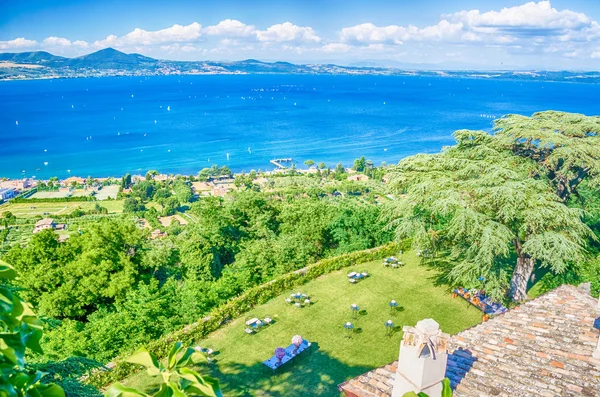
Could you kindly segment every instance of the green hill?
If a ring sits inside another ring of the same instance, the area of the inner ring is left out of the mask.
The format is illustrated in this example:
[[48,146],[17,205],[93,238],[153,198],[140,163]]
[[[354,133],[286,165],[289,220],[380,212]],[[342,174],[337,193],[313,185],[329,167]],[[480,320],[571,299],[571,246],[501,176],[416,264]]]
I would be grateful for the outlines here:
[[156,66],[157,60],[137,54],[127,54],[112,48],[106,48],[90,54],[89,54],[68,60],[68,65],[73,68],[85,68],[108,69],[115,69],[142,68],[152,66]]
[[37,51],[35,52],[9,53],[0,53],[0,61],[6,61],[18,63],[35,64],[44,64],[54,66],[58,64],[63,64],[69,59],[64,57],[54,55],[44,51]]

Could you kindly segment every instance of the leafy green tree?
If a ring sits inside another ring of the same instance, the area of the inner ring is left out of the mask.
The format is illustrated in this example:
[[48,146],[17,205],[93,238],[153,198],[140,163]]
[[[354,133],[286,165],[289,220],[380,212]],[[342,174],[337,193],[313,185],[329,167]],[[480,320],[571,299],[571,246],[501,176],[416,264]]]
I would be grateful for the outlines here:
[[193,197],[193,192],[191,188],[188,184],[183,181],[177,181],[174,186],[174,189],[175,195],[181,204],[187,203],[191,201]]
[[94,178],[92,176],[88,176],[88,178],[87,178],[85,183],[87,186],[91,186],[96,182]]
[[[192,365],[197,365],[202,362],[206,362],[206,358],[202,353],[191,348],[183,348],[182,343],[177,341],[172,348],[167,358],[166,364],[162,364],[154,355],[142,348],[132,355],[127,361],[145,367],[149,376],[158,378],[158,391],[152,396],[157,397],[175,396],[180,397],[193,396],[222,397],[222,393],[217,379],[201,375],[188,367]],[[117,383],[109,388],[105,395],[107,397],[150,397],[150,395]]]
[[124,190],[125,189],[129,188],[132,184],[132,179],[130,174],[128,172],[121,180],[121,186]]
[[92,313],[100,307],[111,304],[124,298],[128,290],[153,270],[144,268],[141,262],[144,244],[143,231],[139,230],[132,221],[103,220],[92,224],[82,230],[82,234],[73,236],[64,243],[59,244],[57,235],[50,230],[40,232],[34,236],[27,247],[15,246],[8,251],[6,257],[22,275],[20,279],[21,286],[25,288],[23,294],[33,302],[44,315],[60,318],[72,318],[81,319]]
[[150,170],[146,173],[145,178],[148,182],[149,181],[153,180],[156,175],[159,175],[159,172],[155,170]]
[[366,160],[364,156],[363,155],[360,159],[356,159],[354,160],[354,164],[352,169],[358,172],[363,172],[365,169],[366,164]]
[[64,397],[65,393],[60,387],[54,384],[43,384],[41,381],[44,375],[42,372],[29,370],[26,366],[25,358],[27,349],[42,355],[43,352],[39,344],[43,331],[43,324],[35,315],[30,308],[13,290],[8,283],[15,279],[17,274],[10,265],[0,261],[0,321],[0,339],[1,343],[0,356],[0,368],[2,368],[2,375],[0,383],[0,395],[10,397],[27,397],[31,396],[48,397]]
[[143,201],[151,200],[153,198],[155,190],[155,186],[153,181],[141,181],[132,186],[132,195],[138,198]]
[[308,168],[309,166],[309,168],[315,164],[315,162],[314,161],[309,159],[309,160],[304,161],[304,163]]
[[324,162],[320,162],[317,167],[322,170],[326,168],[326,164]]
[[126,213],[133,213],[143,211],[145,210],[145,206],[141,203],[140,203],[138,199],[134,198],[129,198],[125,200],[124,199],[123,208],[123,212]]
[[343,163],[338,163],[335,168],[334,171],[336,174],[343,174],[345,173],[345,169],[342,164]]
[[[548,268],[557,273],[564,271],[570,263],[581,261],[585,258],[586,242],[592,235],[591,230],[581,220],[583,214],[581,210],[567,207],[560,200],[545,177],[532,178],[537,169],[537,164],[529,159],[513,155],[511,151],[496,147],[494,137],[484,132],[472,131],[458,131],[454,134],[458,144],[437,155],[417,155],[401,161],[391,174],[391,187],[397,194],[404,194],[404,198],[393,202],[387,209],[387,215],[399,238],[411,237],[415,248],[431,250],[438,255],[433,260],[453,267],[449,275],[452,281],[468,286],[478,285],[477,280],[482,275],[488,279],[486,290],[498,298],[503,294],[503,287],[508,274],[512,273],[510,284],[510,297],[517,301],[525,299],[529,279],[536,266]],[[509,271],[504,265],[514,257],[514,262]]]
[[162,212],[163,216],[169,216],[174,215],[177,211],[180,205],[180,204],[179,200],[175,197],[168,197],[170,198],[162,199],[158,200],[158,203],[163,207],[163,211]]
[[157,190],[154,196],[154,199],[158,200],[161,199],[165,199],[171,196],[171,192],[167,189],[165,188],[161,188]]
[[230,176],[232,175],[232,171],[226,166],[224,166],[220,168],[219,167],[219,171],[218,175],[221,176]]
[[537,112],[530,117],[519,115],[509,115],[495,121],[495,131],[494,136],[497,141],[517,155],[537,162],[554,187],[557,195],[565,202],[571,194],[578,195],[578,187],[586,178],[597,189],[600,185],[600,117],[596,116],[592,117],[579,114],[553,111]]

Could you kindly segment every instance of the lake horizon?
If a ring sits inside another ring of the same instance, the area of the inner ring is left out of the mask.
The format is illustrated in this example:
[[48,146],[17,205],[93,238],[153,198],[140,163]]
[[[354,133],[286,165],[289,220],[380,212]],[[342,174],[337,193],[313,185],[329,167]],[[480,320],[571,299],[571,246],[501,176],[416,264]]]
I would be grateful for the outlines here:
[[235,172],[274,169],[269,160],[276,158],[293,158],[298,165],[309,159],[333,167],[339,162],[349,167],[355,158],[364,156],[378,165],[383,161],[391,164],[413,154],[438,152],[445,146],[454,144],[452,133],[459,129],[479,129],[491,131],[493,119],[512,113],[528,115],[538,111],[557,110],[596,115],[600,113],[600,106],[593,100],[600,95],[600,85],[543,81],[499,80],[412,76],[250,75],[213,75],[149,76],[13,81],[0,84],[0,97],[5,105],[0,117],[0,177],[46,179],[50,177],[87,176],[102,177],[144,173],[151,169],[167,174],[193,174],[212,165],[227,166]]

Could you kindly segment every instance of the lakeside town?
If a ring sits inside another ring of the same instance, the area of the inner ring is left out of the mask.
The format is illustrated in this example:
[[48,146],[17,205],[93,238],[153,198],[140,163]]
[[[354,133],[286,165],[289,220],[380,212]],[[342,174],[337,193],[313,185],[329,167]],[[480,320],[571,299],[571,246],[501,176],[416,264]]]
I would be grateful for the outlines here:
[[[56,230],[60,242],[68,239],[72,231],[69,227],[75,218],[85,219],[85,215],[115,216],[124,212],[141,213],[151,208],[160,210],[152,224],[142,215],[139,220],[140,227],[151,229],[151,239],[167,236],[165,229],[174,224],[185,225],[196,220],[186,212],[186,203],[209,197],[224,198],[241,190],[253,188],[259,191],[277,191],[278,179],[286,178],[290,180],[311,178],[321,180],[330,175],[347,184],[356,183],[360,184],[383,185],[387,180],[385,176],[385,165],[378,168],[364,158],[357,159],[353,168],[345,168],[339,163],[334,170],[322,163],[318,165],[309,160],[305,164],[307,168],[296,168],[294,163],[289,167],[273,160],[273,164],[277,166],[275,170],[234,174],[226,167],[205,168],[196,175],[187,176],[161,173],[152,169],[145,174],[126,175],[120,178],[108,177],[85,177],[72,176],[62,179],[55,177],[47,179],[25,178],[16,179],[0,178],[0,216],[28,219],[32,225],[31,235],[46,229]],[[158,188],[165,187],[175,194],[175,183],[185,191],[183,199],[176,203],[170,202],[165,212],[165,202],[150,200],[145,206],[139,201],[150,198],[146,195],[136,203],[135,190],[150,183]],[[344,189],[338,189],[334,183],[328,194],[344,196]],[[393,196],[380,194],[376,200],[389,200]],[[365,192],[369,189],[364,187],[353,190]],[[282,160],[291,163],[292,159]]]

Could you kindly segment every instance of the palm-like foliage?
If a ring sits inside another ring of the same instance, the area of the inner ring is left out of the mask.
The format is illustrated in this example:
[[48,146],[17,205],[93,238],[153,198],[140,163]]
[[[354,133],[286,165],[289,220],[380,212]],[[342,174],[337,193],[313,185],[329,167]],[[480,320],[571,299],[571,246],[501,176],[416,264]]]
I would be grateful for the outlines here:
[[385,213],[399,239],[411,237],[415,248],[432,250],[436,254],[434,261],[447,261],[451,267],[449,275],[454,283],[466,285],[478,285],[477,279],[483,274],[488,280],[486,289],[497,298],[505,294],[507,276],[504,265],[514,253],[518,258],[511,283],[511,298],[518,300],[525,299],[527,282],[536,262],[557,272],[564,270],[570,262],[583,259],[586,239],[592,236],[591,230],[581,221],[582,211],[566,207],[555,193],[545,175],[539,175],[537,163],[528,158],[516,156],[496,143],[496,138],[484,132],[463,130],[455,133],[457,144],[436,155],[419,155],[402,160],[391,174],[390,187],[403,197],[389,205]]
[[495,137],[499,144],[506,148],[510,148],[514,153],[520,156],[530,158],[539,163],[553,184],[559,197],[565,202],[571,194],[577,194],[577,187],[585,179],[591,180],[596,187],[600,186],[600,117],[593,117],[577,114],[553,111],[538,112],[529,117],[518,115],[508,115],[495,121]]
[[13,397],[65,397],[63,389],[54,384],[45,384],[41,381],[44,376],[43,372],[27,370],[25,361],[26,349],[39,353],[43,353],[39,343],[43,333],[43,324],[32,311],[29,305],[20,299],[8,285],[8,281],[16,278],[17,274],[12,266],[0,261],[0,396]]
[[184,348],[181,342],[177,342],[173,346],[166,360],[166,364],[162,364],[156,357],[145,349],[141,348],[126,361],[145,367],[149,376],[160,378],[160,388],[155,394],[150,395],[136,389],[123,386],[119,383],[113,384],[106,392],[105,397],[183,397],[190,396],[223,397],[218,380],[200,374],[188,367],[207,360],[203,354],[191,348]]

